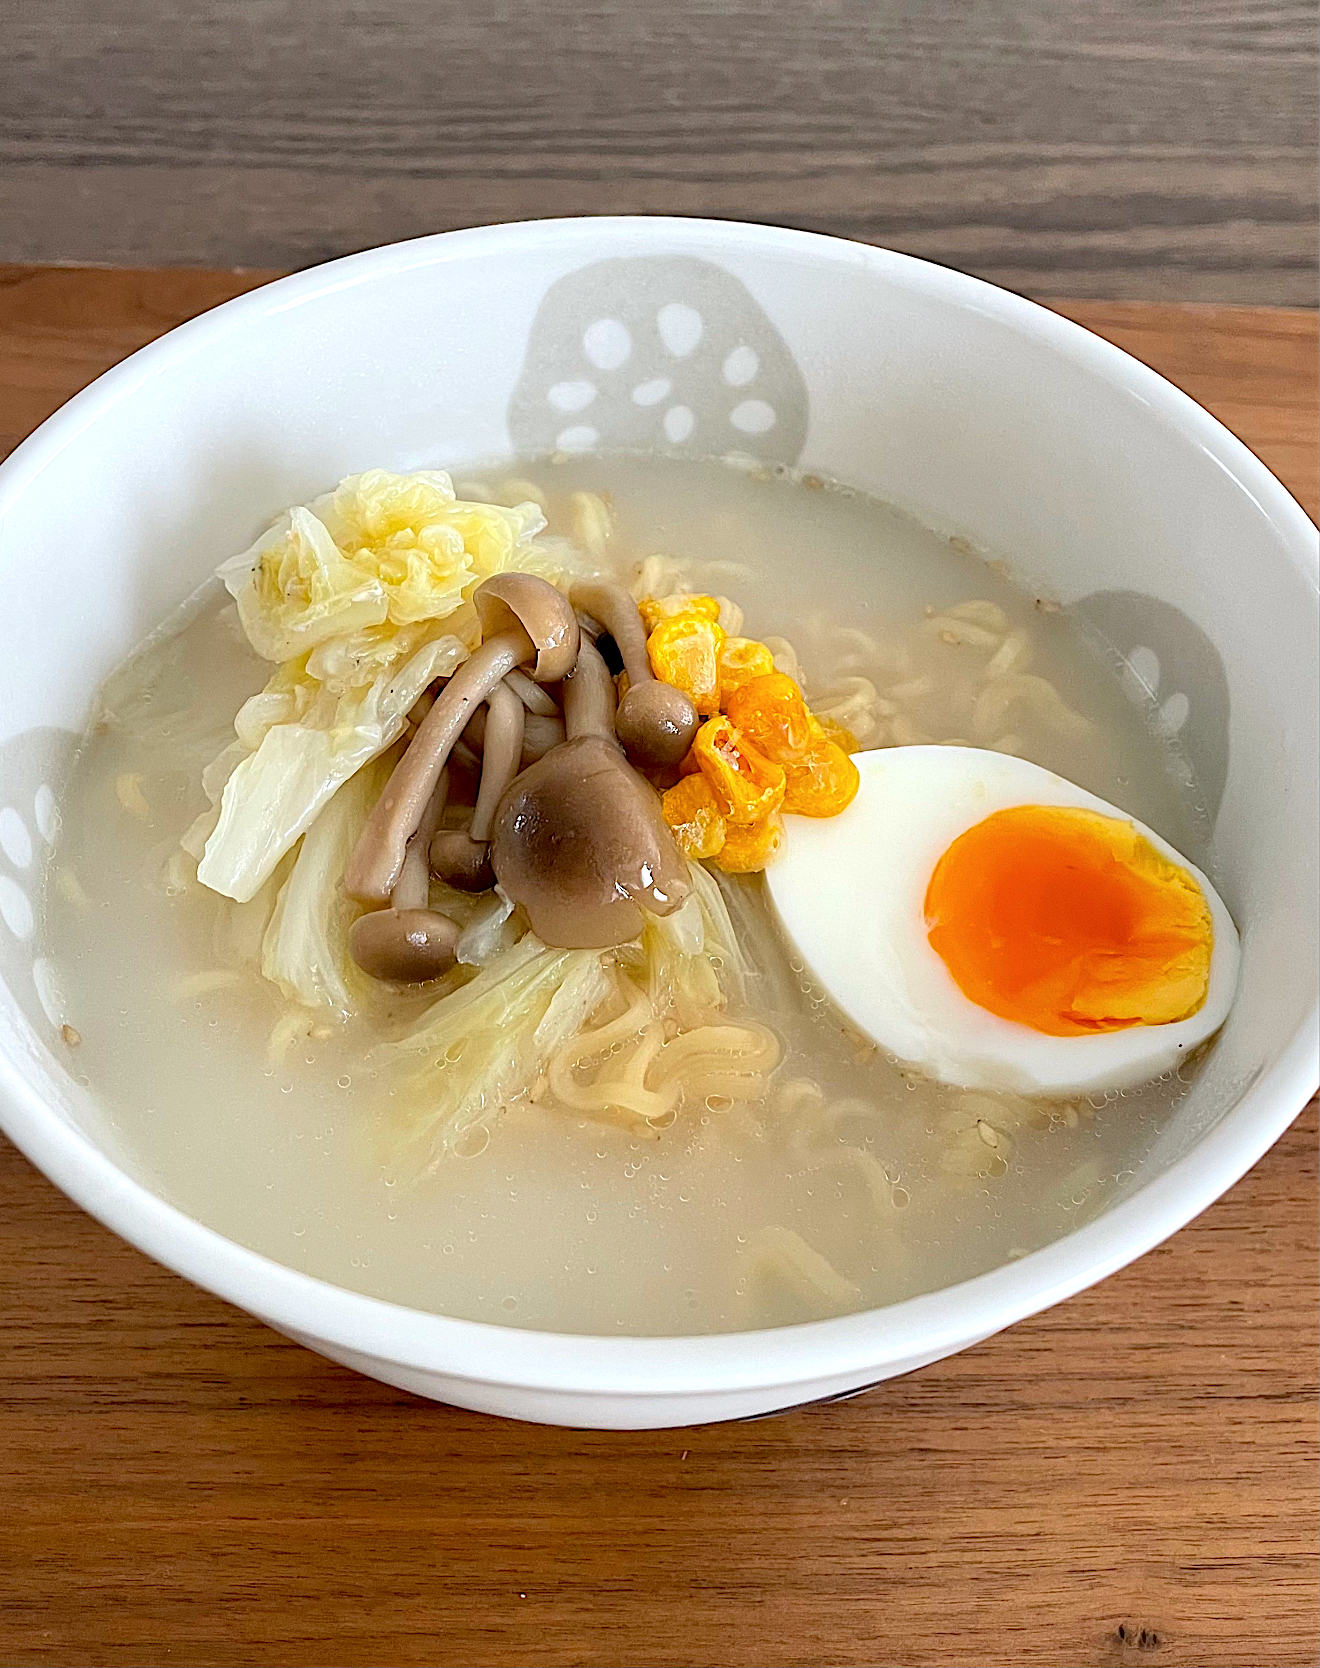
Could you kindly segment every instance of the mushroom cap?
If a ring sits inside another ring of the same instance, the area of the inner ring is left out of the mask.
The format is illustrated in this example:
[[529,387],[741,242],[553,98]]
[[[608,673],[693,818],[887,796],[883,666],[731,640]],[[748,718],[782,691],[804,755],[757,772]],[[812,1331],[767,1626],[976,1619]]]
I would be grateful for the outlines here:
[[508,572],[493,576],[478,587],[473,596],[485,641],[515,625],[525,631],[538,653],[529,674],[539,683],[558,682],[570,672],[577,658],[580,634],[579,622],[567,598],[549,582],[531,573]]
[[429,856],[431,871],[456,889],[467,892],[481,892],[491,889],[496,882],[490,863],[490,845],[488,841],[474,840],[465,828],[438,831],[431,841]]
[[658,767],[679,763],[689,750],[701,721],[694,704],[687,694],[674,686],[652,679],[632,685],[619,703],[615,717],[616,733],[632,760],[643,766]]
[[437,978],[453,966],[460,928],[450,917],[429,909],[389,909],[368,912],[354,920],[349,932],[349,950],[355,962],[368,976],[395,983],[421,983]]
[[497,812],[491,842],[491,865],[505,893],[526,911],[533,931],[547,944],[565,948],[605,948],[635,939],[642,927],[642,907],[665,916],[681,906],[691,890],[687,866],[662,816],[659,796],[627,763],[613,742],[587,734],[568,741],[523,772],[510,787]]

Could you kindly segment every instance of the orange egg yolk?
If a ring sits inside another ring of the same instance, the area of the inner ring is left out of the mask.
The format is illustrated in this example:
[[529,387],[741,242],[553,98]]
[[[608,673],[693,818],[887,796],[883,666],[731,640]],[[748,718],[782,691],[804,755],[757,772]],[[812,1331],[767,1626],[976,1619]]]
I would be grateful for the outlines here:
[[1073,1036],[1179,1021],[1198,1011],[1207,996],[1213,940],[1213,918],[1192,874],[1162,856],[1130,822],[1075,808],[1022,806],[996,812],[958,837],[940,857],[924,898],[929,940],[963,993],[979,1006],[1003,1018],[1053,1036]]

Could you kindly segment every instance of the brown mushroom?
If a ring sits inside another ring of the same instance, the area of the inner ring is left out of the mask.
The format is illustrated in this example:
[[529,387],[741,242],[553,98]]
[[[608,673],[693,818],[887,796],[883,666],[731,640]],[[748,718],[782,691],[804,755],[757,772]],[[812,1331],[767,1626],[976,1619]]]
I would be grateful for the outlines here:
[[505,679],[490,691],[485,706],[486,719],[483,729],[483,760],[478,794],[469,829],[441,830],[430,842],[430,864],[435,873],[450,884],[467,891],[485,891],[495,884],[488,860],[490,825],[503,794],[520,769],[526,708]]
[[357,965],[371,977],[395,983],[422,983],[438,977],[454,964],[455,948],[462,929],[449,916],[428,907],[429,883],[428,847],[445,805],[448,774],[442,770],[418,827],[410,840],[388,908],[368,911],[351,924],[348,949]]
[[617,693],[613,678],[594,641],[585,633],[581,640],[576,666],[563,683],[563,712],[567,738],[598,737],[616,746],[615,722]]
[[526,709],[506,679],[492,689],[487,699],[487,720],[484,731],[482,776],[471,827],[472,838],[487,842],[498,803],[520,768]]
[[[465,730],[463,737],[456,741],[449,755],[451,762],[457,763],[474,778],[479,779],[482,766],[481,752],[469,744],[466,738],[469,732]],[[475,803],[475,787],[470,799]],[[484,706],[481,711],[484,715]]]
[[397,910],[390,908],[366,912],[353,923],[349,938],[350,951],[357,965],[372,978],[395,983],[423,983],[439,977],[455,964],[455,950],[461,929],[450,916],[428,909]]
[[663,916],[682,906],[691,888],[686,864],[662,816],[659,797],[624,757],[613,734],[614,682],[593,642],[582,639],[577,664],[562,689],[568,740],[520,774],[503,797],[492,832],[490,861],[506,895],[525,909],[533,931],[547,944],[567,948],[605,948],[635,939],[642,927],[642,908]]
[[495,875],[491,865],[489,840],[475,840],[467,828],[439,830],[430,843],[430,864],[432,872],[449,885],[461,891],[477,893],[490,890],[495,884]]
[[429,901],[430,872],[428,858],[429,843],[443,815],[448,798],[450,772],[443,768],[417,829],[408,842],[403,865],[391,895],[391,907],[396,910],[426,909]]
[[599,639],[609,636],[600,622],[582,608],[575,606],[575,612],[577,616],[582,634],[588,636],[595,643],[599,643]]
[[[551,717],[527,710],[524,720],[521,765],[525,767],[543,756],[566,739],[565,725],[557,707]],[[457,758],[460,746],[468,746],[469,751],[483,748],[487,709],[483,706],[475,713],[464,731],[462,743],[456,744],[453,756]]]
[[417,828],[440,773],[476,706],[517,666],[525,667],[537,682],[559,682],[571,669],[577,657],[579,629],[575,614],[564,596],[545,580],[527,573],[504,573],[484,582],[473,595],[483,632],[483,643],[455,672],[426,715],[373,810],[346,868],[345,886],[350,895],[369,905],[383,905],[389,898],[403,864],[407,842]]
[[616,643],[630,684],[616,714],[616,731],[630,758],[643,767],[656,767],[677,764],[687,753],[701,721],[693,702],[683,691],[653,678],[646,649],[646,633],[637,605],[623,587],[597,582],[583,582],[572,586],[571,597],[575,608],[597,620]]
[[552,697],[536,682],[517,668],[506,675],[504,681],[519,698],[528,712],[543,717],[554,717],[558,715],[558,709]]
[[554,747],[562,744],[566,738],[566,730],[563,718],[557,713],[552,717],[545,717],[529,712],[524,723],[521,763],[524,768],[542,757]]

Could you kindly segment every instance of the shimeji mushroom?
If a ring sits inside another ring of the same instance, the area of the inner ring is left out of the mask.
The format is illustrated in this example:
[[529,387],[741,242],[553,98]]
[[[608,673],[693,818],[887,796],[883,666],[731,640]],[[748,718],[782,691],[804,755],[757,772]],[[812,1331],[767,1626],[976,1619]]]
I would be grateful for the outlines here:
[[535,762],[556,746],[561,745],[566,738],[564,719],[557,713],[553,718],[529,712],[524,721],[521,761],[523,767]]
[[382,793],[353,852],[345,873],[346,892],[371,907],[387,904],[402,869],[408,841],[417,828],[450,752],[477,707],[515,668],[526,668],[537,683],[556,683],[566,677],[576,662],[580,632],[577,619],[565,597],[544,579],[526,573],[506,573],[485,581],[473,595],[484,638],[479,648],[461,665],[431,706]]
[[545,943],[564,948],[605,948],[635,939],[642,927],[641,908],[665,916],[683,905],[690,892],[687,866],[662,816],[658,795],[625,759],[614,735],[614,681],[594,644],[584,635],[574,669],[562,686],[568,739],[517,777],[499,806],[491,836],[491,865],[506,895],[525,910],[533,930]]
[[[494,886],[488,848],[490,822],[501,797],[518,770],[536,761],[567,738],[563,718],[551,697],[523,673],[510,673],[473,715],[451,757],[470,756],[480,773],[477,802],[469,829],[440,830],[435,836],[429,850],[434,874],[460,890],[479,892]],[[510,704],[510,692],[519,699]]]
[[531,678],[521,671],[516,669],[506,675],[505,683],[521,700],[528,713],[547,718],[558,717],[558,709],[552,696]]
[[693,702],[684,692],[653,677],[647,654],[645,629],[636,603],[623,587],[599,582],[583,582],[572,586],[571,596],[574,606],[600,623],[617,645],[630,686],[619,704],[615,720],[617,735],[633,761],[648,768],[676,765],[686,756],[701,721]]
[[442,770],[407,850],[388,908],[371,910],[359,917],[349,930],[349,951],[358,966],[372,978],[399,983],[420,983],[439,977],[453,965],[460,928],[449,916],[428,907],[429,885],[428,847],[445,805],[447,774]]
[[490,827],[501,798],[521,767],[526,709],[506,678],[492,689],[486,699],[481,777],[475,808],[468,829],[440,830],[430,842],[430,864],[433,871],[450,884],[465,891],[485,891],[495,884],[489,861]]
[[[553,715],[545,715],[528,709],[524,715],[521,763],[524,767],[534,762],[566,739],[565,725],[559,709],[552,704]],[[463,734],[463,740],[476,755],[484,748],[486,720],[486,708],[482,707],[473,716]]]

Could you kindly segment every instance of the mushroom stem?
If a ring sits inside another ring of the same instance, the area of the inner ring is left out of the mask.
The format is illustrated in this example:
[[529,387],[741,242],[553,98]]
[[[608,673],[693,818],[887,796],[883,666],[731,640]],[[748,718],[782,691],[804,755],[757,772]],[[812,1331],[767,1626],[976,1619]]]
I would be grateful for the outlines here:
[[574,584],[571,589],[571,600],[575,608],[598,620],[617,645],[631,686],[652,678],[647,652],[647,636],[637,605],[627,591],[620,586],[591,581]]
[[534,659],[537,650],[526,629],[511,623],[480,646],[459,668],[431,707],[376,804],[347,865],[344,882],[347,893],[370,906],[386,904],[401,872],[409,838],[415,831],[451,751],[474,710],[517,664]]
[[611,743],[615,742],[615,725],[616,691],[614,681],[603,658],[593,641],[584,634],[580,642],[576,665],[563,684],[564,718],[567,738],[571,740],[583,736],[596,736]]
[[521,762],[524,767],[536,761],[566,739],[566,729],[563,719],[558,713],[553,717],[544,717],[529,713],[524,724],[524,729]]
[[[523,767],[535,762],[566,739],[565,725],[557,707],[553,716],[545,717],[531,711],[525,712],[521,762]],[[484,746],[487,709],[484,705],[473,716],[465,730],[462,740],[455,745],[450,759],[462,759],[470,767],[474,764],[479,768],[478,750]]]
[[448,786],[448,770],[443,768],[417,829],[408,842],[403,865],[391,895],[391,908],[396,911],[426,909],[429,904],[429,881],[430,877],[429,846],[444,810]]
[[571,599],[577,611],[599,620],[619,650],[630,685],[615,715],[615,733],[633,762],[652,768],[677,764],[686,754],[701,720],[691,699],[682,690],[654,678],[648,660],[645,629],[635,602],[621,586],[585,581],[572,587]]
[[449,916],[429,908],[429,844],[443,812],[447,795],[448,773],[442,770],[415,832],[408,843],[403,864],[387,909],[370,911],[353,922],[349,934],[349,951],[360,968],[371,977],[397,983],[422,983],[438,977],[454,963],[454,951],[461,929]]
[[[462,764],[464,768],[479,777],[482,762],[480,752],[470,743],[465,732],[465,737],[458,740],[451,749],[450,758]],[[479,711],[484,715],[484,707]]]
[[520,769],[526,708],[507,678],[492,689],[487,697],[487,716],[484,731],[482,772],[476,805],[469,831],[473,841],[487,842],[497,806],[505,791]]
[[530,677],[518,668],[506,675],[505,683],[518,697],[528,712],[544,717],[558,716],[558,709],[552,697]]
[[370,906],[386,903],[402,869],[408,839],[414,833],[449,755],[475,709],[511,670],[526,663],[537,682],[550,683],[564,679],[576,660],[580,631],[569,601],[549,582],[531,573],[511,572],[496,575],[479,585],[472,596],[483,634],[483,644],[459,667],[429,710],[372,812],[349,861],[344,882],[347,893]]

